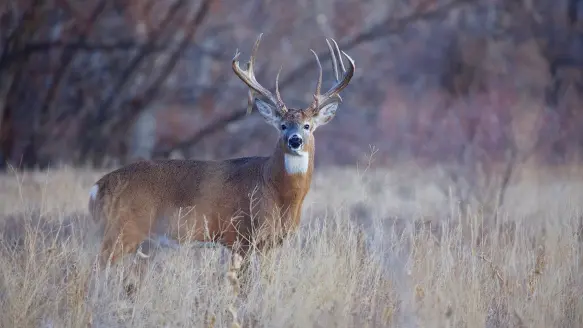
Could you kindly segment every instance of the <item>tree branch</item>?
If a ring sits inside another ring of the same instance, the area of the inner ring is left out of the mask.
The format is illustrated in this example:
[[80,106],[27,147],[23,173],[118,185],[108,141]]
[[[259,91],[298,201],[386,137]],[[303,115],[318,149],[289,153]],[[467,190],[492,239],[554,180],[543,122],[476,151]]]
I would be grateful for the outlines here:
[[[3,50],[0,56],[0,129],[2,129],[4,116],[11,113],[6,113],[8,106],[9,98],[13,93],[23,76],[24,65],[28,60],[27,56],[20,57],[16,60],[16,64],[8,65],[6,58],[11,50],[20,48],[22,44],[26,42],[33,37],[38,28],[41,17],[39,11],[40,0],[34,0],[24,13],[14,30],[9,35],[6,39],[3,45]],[[5,159],[11,158],[13,154],[4,154]],[[25,160],[29,160],[27,157]]]
[[[45,96],[42,107],[35,121],[35,130],[42,126],[43,122],[50,111],[51,106],[63,79],[67,74],[73,59],[77,51],[70,49],[64,49],[61,55],[60,62],[60,66],[55,73],[53,77],[53,80]],[[79,41],[84,40],[90,33],[95,23],[106,8],[107,0],[101,0],[95,7],[90,16],[86,24],[84,24],[82,30],[77,37]],[[41,134],[39,138],[43,138]]]
[[[26,32],[27,27],[31,20],[33,20],[36,13],[35,8],[40,4],[41,0],[35,0],[26,10],[23,14],[20,20],[14,30],[9,34],[4,43],[2,48],[2,52],[0,55],[0,73],[4,67],[9,67],[7,58],[13,49],[18,48],[18,42],[23,40],[18,40],[18,36]],[[20,57],[16,59],[21,59]]]
[[149,86],[140,98],[139,106],[132,106],[127,111],[123,111],[119,116],[114,118],[109,122],[101,127],[101,136],[108,134],[121,122],[126,122],[136,116],[141,111],[156,97],[160,90],[160,86],[167,78],[174,68],[183,51],[191,44],[191,41],[198,28],[202,23],[208,12],[212,0],[204,0],[194,17],[189,23],[189,27],[181,41],[177,47],[170,56],[163,70]]
[[[139,48],[144,49],[151,53],[167,50],[169,44],[154,44],[138,42],[132,39],[127,40],[121,40],[114,42],[93,42],[86,40],[79,40],[73,41],[59,40],[32,42],[24,45],[22,49],[12,52],[5,50],[1,61],[4,66],[25,56],[29,56],[36,53],[41,53],[54,50],[73,51],[98,52],[106,52],[127,51]],[[230,59],[230,57],[216,49],[209,48],[198,44],[192,45],[205,55],[221,60]],[[212,33],[216,34],[230,27],[225,25],[212,29]]]
[[185,2],[185,0],[177,0],[169,10],[167,15],[160,25],[160,26],[152,35],[150,39],[141,49],[140,53],[132,59],[126,69],[122,71],[121,76],[117,84],[109,90],[108,94],[99,107],[98,111],[101,115],[101,118],[104,118],[105,111],[109,108],[127,84],[132,74],[149,53],[159,35],[162,33],[166,26],[172,22],[174,17]]
[[[98,110],[97,122],[92,122],[95,124],[85,124],[88,128],[85,139],[85,144],[83,149],[82,158],[86,157],[89,150],[93,147],[100,147],[100,143],[112,129],[116,122],[121,120],[113,118],[110,122],[105,122],[107,109],[111,107],[116,98],[127,84],[132,74],[147,54],[147,47],[133,59],[128,67],[123,71],[120,79],[116,86],[110,90],[109,96],[104,100]],[[196,14],[191,26],[178,50],[169,61],[171,69],[180,55],[184,47],[186,47],[199,26],[208,12],[210,6],[211,0],[205,0],[200,6]],[[149,45],[153,44],[160,34],[173,19],[176,14],[186,1],[178,0],[169,11],[163,22],[160,24],[160,28],[155,31],[150,38]],[[144,108],[138,104],[130,110],[130,115],[140,111]],[[163,80],[166,75],[162,73],[160,78]],[[127,117],[128,115],[122,113],[121,117]]]
[[128,65],[121,73],[118,81],[107,91],[103,101],[98,106],[95,115],[90,114],[85,117],[83,124],[88,130],[83,138],[80,157],[86,159],[89,153],[95,151],[95,148],[99,148],[104,145],[96,145],[96,138],[99,134],[101,124],[105,122],[109,108],[111,107],[128,84],[131,77],[142,61],[150,54],[150,50],[157,39],[171,22],[179,10],[184,6],[185,0],[176,0],[169,9],[166,15],[158,28],[151,34],[147,43],[143,46],[138,54],[132,58]]

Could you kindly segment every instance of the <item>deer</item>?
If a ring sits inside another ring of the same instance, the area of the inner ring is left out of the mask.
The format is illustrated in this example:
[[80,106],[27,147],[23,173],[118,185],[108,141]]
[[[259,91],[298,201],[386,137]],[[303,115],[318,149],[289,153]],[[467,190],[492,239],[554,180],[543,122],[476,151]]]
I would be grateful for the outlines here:
[[[257,81],[254,73],[255,61],[262,34],[255,41],[246,69],[241,68],[239,62],[240,53],[238,48],[232,60],[233,73],[248,87],[248,110],[254,106],[265,121],[277,130],[279,135],[270,156],[257,156],[208,161],[189,159],[160,159],[136,161],[105,174],[91,187],[88,207],[94,220],[102,225],[102,241],[97,260],[102,266],[114,264],[130,252],[147,258],[143,246],[152,242],[157,245],[177,247],[191,242],[216,243],[245,259],[253,246],[261,251],[275,247],[299,227],[303,202],[310,188],[314,166],[315,144],[314,131],[332,120],[342,99],[339,93],[347,87],[355,72],[355,61],[338,47],[337,41],[325,39],[331,54],[335,84],[322,95],[322,66],[317,54],[313,51],[319,71],[313,101],[306,108],[290,108],[283,102],[279,89],[280,68],[275,80],[275,95]],[[348,68],[343,64],[342,55],[348,59]],[[343,75],[339,77],[339,66]]]

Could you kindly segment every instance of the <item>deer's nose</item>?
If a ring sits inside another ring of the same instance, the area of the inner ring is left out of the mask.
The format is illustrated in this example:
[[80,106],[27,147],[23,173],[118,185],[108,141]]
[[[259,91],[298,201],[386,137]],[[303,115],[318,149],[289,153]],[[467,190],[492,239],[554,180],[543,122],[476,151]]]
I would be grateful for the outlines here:
[[301,147],[301,146],[303,142],[302,138],[298,134],[294,134],[288,139],[288,143],[290,147],[290,148],[295,150]]

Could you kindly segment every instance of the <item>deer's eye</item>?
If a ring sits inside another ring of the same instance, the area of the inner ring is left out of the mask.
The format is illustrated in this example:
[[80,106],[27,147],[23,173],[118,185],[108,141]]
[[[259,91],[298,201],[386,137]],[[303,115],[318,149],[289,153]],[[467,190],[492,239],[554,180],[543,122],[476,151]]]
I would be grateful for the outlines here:
[[310,129],[310,125],[309,124],[305,124],[304,127],[305,130],[309,130]]
[[286,130],[287,128],[288,127],[284,124],[281,125],[281,130]]

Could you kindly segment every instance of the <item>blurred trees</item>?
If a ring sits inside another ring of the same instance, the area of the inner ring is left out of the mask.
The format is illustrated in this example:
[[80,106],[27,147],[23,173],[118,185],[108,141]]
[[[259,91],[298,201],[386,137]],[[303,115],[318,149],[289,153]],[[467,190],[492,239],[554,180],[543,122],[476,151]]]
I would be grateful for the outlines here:
[[[7,35],[3,36],[4,46],[0,63],[3,89],[3,131],[7,131],[2,144],[3,152],[10,162],[19,162],[27,166],[61,160],[78,163],[86,160],[99,165],[108,156],[117,156],[121,153],[119,141],[126,132],[130,122],[153,100],[159,95],[186,48],[194,43],[195,34],[209,12],[211,1],[202,1],[195,5],[182,1],[168,2],[167,6],[160,6],[155,2],[127,5],[123,2],[97,1],[14,2],[5,12]],[[212,33],[212,26],[206,29]]]
[[[128,162],[137,157],[168,156],[177,148],[185,157],[220,158],[270,153],[275,133],[255,115],[245,117],[246,88],[231,72],[230,61],[237,47],[245,60],[258,33],[265,33],[258,55],[258,78],[265,86],[273,86],[276,72],[283,65],[281,84],[284,100],[292,106],[301,106],[310,101],[318,71],[309,48],[321,54],[327,86],[332,81],[324,37],[333,37],[356,61],[358,71],[344,97],[344,103],[334,123],[317,131],[318,164],[353,164],[366,154],[369,144],[375,144],[379,163],[413,160],[418,164],[442,162],[450,179],[459,180],[480,171],[485,175],[511,171],[508,163],[535,159],[548,163],[577,159],[583,143],[583,117],[580,102],[583,86],[583,2],[578,0],[367,0],[269,1],[201,0],[197,1],[165,0],[83,0],[24,1],[6,0],[0,6],[0,145],[1,161],[18,167],[62,163],[104,165]],[[497,174],[503,182],[505,174]]]

